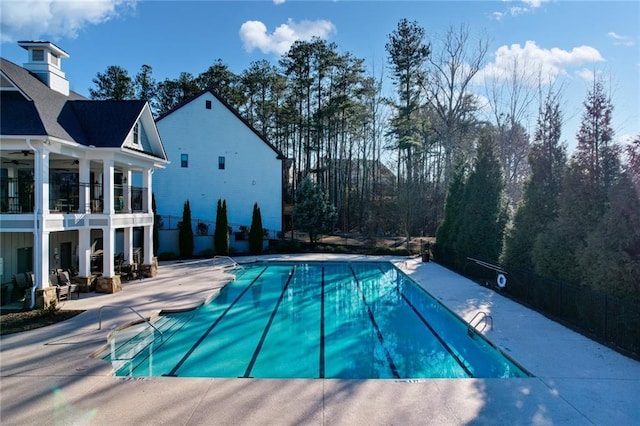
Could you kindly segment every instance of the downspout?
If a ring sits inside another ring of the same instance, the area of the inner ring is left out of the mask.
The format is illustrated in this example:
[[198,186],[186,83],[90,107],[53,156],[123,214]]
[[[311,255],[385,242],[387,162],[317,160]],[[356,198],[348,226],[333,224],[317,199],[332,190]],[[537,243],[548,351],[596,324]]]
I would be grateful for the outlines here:
[[[34,250],[37,256],[39,256],[40,251],[38,246],[42,243],[38,237],[38,228],[40,225],[39,215],[40,203],[34,203],[36,206],[36,211],[34,211],[34,218],[35,216],[33,233],[34,235]],[[32,280],[31,291],[30,303],[29,310],[33,309],[35,305],[35,294],[37,283],[37,279],[40,278],[44,281],[44,277],[38,277],[36,275],[34,280]],[[34,160],[38,157],[39,153],[37,149],[33,147],[29,138],[27,138],[26,141],[27,146],[34,152]],[[36,161],[34,161],[34,181],[35,179],[35,173],[38,173],[38,167],[36,167]],[[40,192],[42,189],[40,187]]]

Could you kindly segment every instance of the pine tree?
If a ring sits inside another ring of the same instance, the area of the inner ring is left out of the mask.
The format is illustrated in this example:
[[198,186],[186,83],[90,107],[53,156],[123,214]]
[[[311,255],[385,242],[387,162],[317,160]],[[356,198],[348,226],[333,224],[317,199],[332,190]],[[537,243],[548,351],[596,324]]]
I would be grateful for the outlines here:
[[495,141],[491,129],[485,127],[482,131],[479,139],[474,167],[465,185],[457,243],[458,261],[461,266],[466,260],[466,256],[473,256],[492,261],[498,260],[502,247],[506,213],[503,203],[503,193],[504,185],[501,165],[497,157]]
[[153,251],[154,256],[157,256],[159,248],[159,225],[160,218],[158,214],[157,215],[157,210],[155,198],[155,194],[152,194],[152,209],[154,222],[152,231]]
[[229,255],[229,237],[227,216],[226,209],[226,200],[219,199],[217,204],[216,221],[214,236],[214,247],[216,255]]
[[523,198],[516,212],[512,226],[506,237],[503,261],[509,267],[528,271],[533,269],[532,252],[534,243],[538,235],[557,217],[558,203],[558,195],[561,189],[562,179],[566,165],[566,147],[560,142],[562,119],[559,97],[551,92],[547,97],[539,113],[534,139],[529,158],[531,174],[525,185]]
[[640,199],[629,176],[625,174],[619,178],[609,191],[609,200],[607,209],[599,223],[587,237],[585,246],[577,254],[578,263],[581,274],[580,284],[586,285],[595,290],[607,293],[640,304]]
[[459,231],[463,202],[465,178],[465,170],[463,166],[458,166],[450,183],[447,194],[445,204],[444,217],[442,222],[438,228],[436,234],[436,243],[440,246],[452,250],[456,249],[457,236]]
[[293,212],[294,225],[300,230],[308,232],[311,244],[315,242],[319,233],[329,231],[336,219],[336,214],[335,209],[328,199],[322,188],[312,182],[310,178],[306,177],[299,186],[296,191]]
[[539,234],[534,244],[533,253],[534,269],[540,274],[579,284],[582,278],[582,272],[579,262],[579,253],[587,246],[587,237],[598,225],[606,209],[608,193],[609,189],[620,175],[619,148],[612,142],[611,113],[613,108],[600,81],[594,80],[594,84],[584,103],[584,111],[580,127],[576,136],[577,147],[568,167],[558,199],[558,217],[543,233]]
[[249,234],[249,249],[252,254],[258,254],[262,252],[263,246],[263,239],[264,233],[262,225],[261,212],[259,207],[257,203],[255,203],[253,209],[252,219],[251,226]]
[[112,65],[108,67],[104,73],[98,72],[93,81],[97,89],[90,88],[89,91],[91,99],[100,100],[124,100],[133,99],[134,95],[134,83],[126,70],[119,66]]
[[179,228],[179,249],[181,258],[187,258],[192,256],[194,248],[194,238],[192,226],[191,221],[191,214],[189,201],[187,200],[184,205],[183,212],[182,221]]

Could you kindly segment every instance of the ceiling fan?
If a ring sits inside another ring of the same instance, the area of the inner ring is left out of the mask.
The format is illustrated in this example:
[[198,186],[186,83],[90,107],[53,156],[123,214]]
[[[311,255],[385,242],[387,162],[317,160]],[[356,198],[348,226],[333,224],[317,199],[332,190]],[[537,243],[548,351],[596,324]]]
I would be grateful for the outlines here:
[[9,153],[9,155],[12,155],[21,154],[25,157],[29,156],[34,154],[33,151],[29,150],[20,150],[22,151],[17,151]]
[[30,165],[30,163],[22,162],[18,160],[14,159],[8,160],[10,159],[3,159],[2,162],[4,164],[11,164],[15,166],[24,165]]

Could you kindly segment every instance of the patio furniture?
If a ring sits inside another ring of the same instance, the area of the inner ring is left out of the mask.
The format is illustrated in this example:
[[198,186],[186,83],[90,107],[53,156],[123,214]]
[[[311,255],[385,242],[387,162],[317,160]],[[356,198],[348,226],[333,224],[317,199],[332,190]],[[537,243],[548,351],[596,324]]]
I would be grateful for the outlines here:
[[80,296],[80,285],[76,283],[71,282],[68,271],[58,271],[57,276],[58,274],[58,280],[60,285],[64,285],[68,286],[68,295],[70,300],[73,293],[76,293],[79,300]]
[[59,279],[58,273],[55,271],[49,275],[49,284],[56,287],[56,294],[58,301],[69,300],[69,285],[61,285]]

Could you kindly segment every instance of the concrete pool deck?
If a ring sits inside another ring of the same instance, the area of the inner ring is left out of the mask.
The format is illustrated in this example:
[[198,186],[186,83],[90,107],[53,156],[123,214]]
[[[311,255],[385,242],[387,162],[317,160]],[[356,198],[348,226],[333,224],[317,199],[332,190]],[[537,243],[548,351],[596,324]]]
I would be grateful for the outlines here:
[[[494,318],[494,329],[485,333],[488,338],[532,373],[536,377],[520,379],[354,380],[189,379],[160,377],[137,379],[112,377],[110,365],[89,355],[105,345],[109,329],[138,319],[127,307],[132,306],[144,316],[151,316],[163,309],[191,306],[213,296],[230,278],[218,269],[214,271],[210,260],[161,265],[158,277],[124,283],[122,292],[115,294],[82,294],[79,300],[63,302],[63,309],[78,309],[87,311],[62,323],[36,330],[2,337],[0,341],[0,423],[4,425],[107,424],[131,425],[162,424],[181,425],[270,424],[354,425],[475,424],[573,424],[632,425],[640,420],[640,364],[584,337],[488,289],[482,287],[434,263],[421,263],[419,258],[314,255],[264,256],[260,259],[325,260],[390,260],[460,316],[468,321],[481,309]],[[103,305],[102,328],[98,330],[99,310]]]

